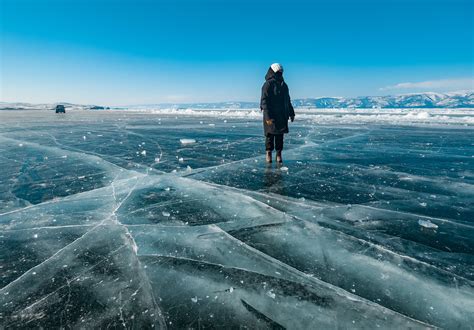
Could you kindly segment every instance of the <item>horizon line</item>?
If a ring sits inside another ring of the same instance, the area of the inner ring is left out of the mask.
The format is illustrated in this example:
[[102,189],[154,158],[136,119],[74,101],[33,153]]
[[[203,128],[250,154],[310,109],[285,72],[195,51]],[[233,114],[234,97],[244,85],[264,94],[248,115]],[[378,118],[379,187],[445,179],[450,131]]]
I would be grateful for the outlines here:
[[[66,104],[79,105],[96,106],[119,107],[141,106],[160,105],[182,105],[201,104],[206,103],[210,104],[227,103],[258,103],[258,100],[252,101],[222,100],[224,101],[205,101],[167,102],[145,103],[121,104],[92,103],[78,103],[65,101],[49,102],[34,102],[12,101],[0,101],[0,103],[12,104],[16,103],[25,104]],[[368,97],[387,97],[411,95],[428,94],[445,94],[443,95],[453,94],[474,93],[474,89],[470,89],[466,90],[462,90],[446,92],[436,92],[430,91],[406,93],[379,95],[363,95],[351,97],[339,96],[328,96],[306,97],[300,97],[291,100],[304,100],[313,99],[332,98],[339,99],[343,98],[350,99],[354,99]]]

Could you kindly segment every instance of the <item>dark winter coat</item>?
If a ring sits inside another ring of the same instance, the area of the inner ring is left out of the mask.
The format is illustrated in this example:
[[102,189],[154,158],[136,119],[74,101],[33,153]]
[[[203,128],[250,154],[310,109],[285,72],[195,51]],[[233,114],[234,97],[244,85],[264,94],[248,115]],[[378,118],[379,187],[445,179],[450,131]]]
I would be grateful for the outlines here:
[[[294,109],[291,103],[288,87],[284,80],[281,72],[275,73],[270,67],[265,77],[266,81],[262,87],[262,91],[260,107],[263,112],[263,117],[264,133],[266,137],[269,134],[281,134],[288,133],[288,121],[290,118],[295,116]],[[273,124],[269,125],[265,122],[268,120],[273,120]]]

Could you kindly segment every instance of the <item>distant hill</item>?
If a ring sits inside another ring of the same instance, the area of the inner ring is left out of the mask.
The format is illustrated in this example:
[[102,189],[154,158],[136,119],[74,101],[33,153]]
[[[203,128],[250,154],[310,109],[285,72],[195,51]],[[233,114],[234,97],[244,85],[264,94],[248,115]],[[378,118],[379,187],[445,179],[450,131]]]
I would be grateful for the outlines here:
[[0,110],[54,110],[56,106],[60,104],[65,106],[66,110],[102,110],[109,109],[109,107],[100,106],[94,105],[88,105],[74,104],[65,102],[51,103],[45,103],[37,104],[18,102],[13,103],[9,102],[0,102]]
[[[474,108],[474,91],[462,91],[464,92],[440,93],[434,93],[430,92],[388,96],[364,96],[351,98],[337,97],[328,97],[297,99],[292,100],[293,105],[298,108]],[[200,103],[152,104],[117,107],[111,109],[141,109],[156,108],[160,109],[171,108],[178,109],[182,108],[205,109],[252,109],[259,108],[259,102],[214,102],[212,103]],[[0,102],[0,110],[44,110],[53,109],[57,104],[61,104],[65,105],[67,110],[97,110],[110,109],[107,107],[92,105],[82,105],[66,103],[45,104],[13,103]]]

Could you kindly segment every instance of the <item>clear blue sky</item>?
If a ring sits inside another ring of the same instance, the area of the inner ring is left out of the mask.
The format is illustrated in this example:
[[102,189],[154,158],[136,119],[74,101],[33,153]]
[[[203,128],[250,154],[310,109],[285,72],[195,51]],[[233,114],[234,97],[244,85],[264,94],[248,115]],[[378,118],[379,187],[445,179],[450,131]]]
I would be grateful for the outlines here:
[[474,88],[474,0],[286,0],[239,0],[34,0],[0,0],[1,82],[0,101],[55,102],[61,101],[115,105],[175,102],[239,100],[257,101],[265,72],[272,62],[281,62],[286,69],[285,74],[293,98],[306,97],[376,95],[424,91],[448,91]]

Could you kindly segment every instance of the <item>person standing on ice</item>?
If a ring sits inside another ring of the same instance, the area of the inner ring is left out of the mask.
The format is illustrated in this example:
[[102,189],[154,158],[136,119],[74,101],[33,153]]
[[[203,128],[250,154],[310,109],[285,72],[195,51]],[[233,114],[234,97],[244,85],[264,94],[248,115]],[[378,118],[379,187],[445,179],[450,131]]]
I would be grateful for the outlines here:
[[263,116],[264,134],[266,139],[265,143],[266,151],[266,162],[272,163],[272,151],[276,148],[276,161],[282,164],[282,155],[284,134],[289,132],[288,127],[288,120],[294,121],[295,114],[291,101],[289,93],[289,89],[283,78],[283,69],[282,65],[278,63],[274,63],[270,67],[265,77],[265,82],[262,87],[262,92],[260,106]]

